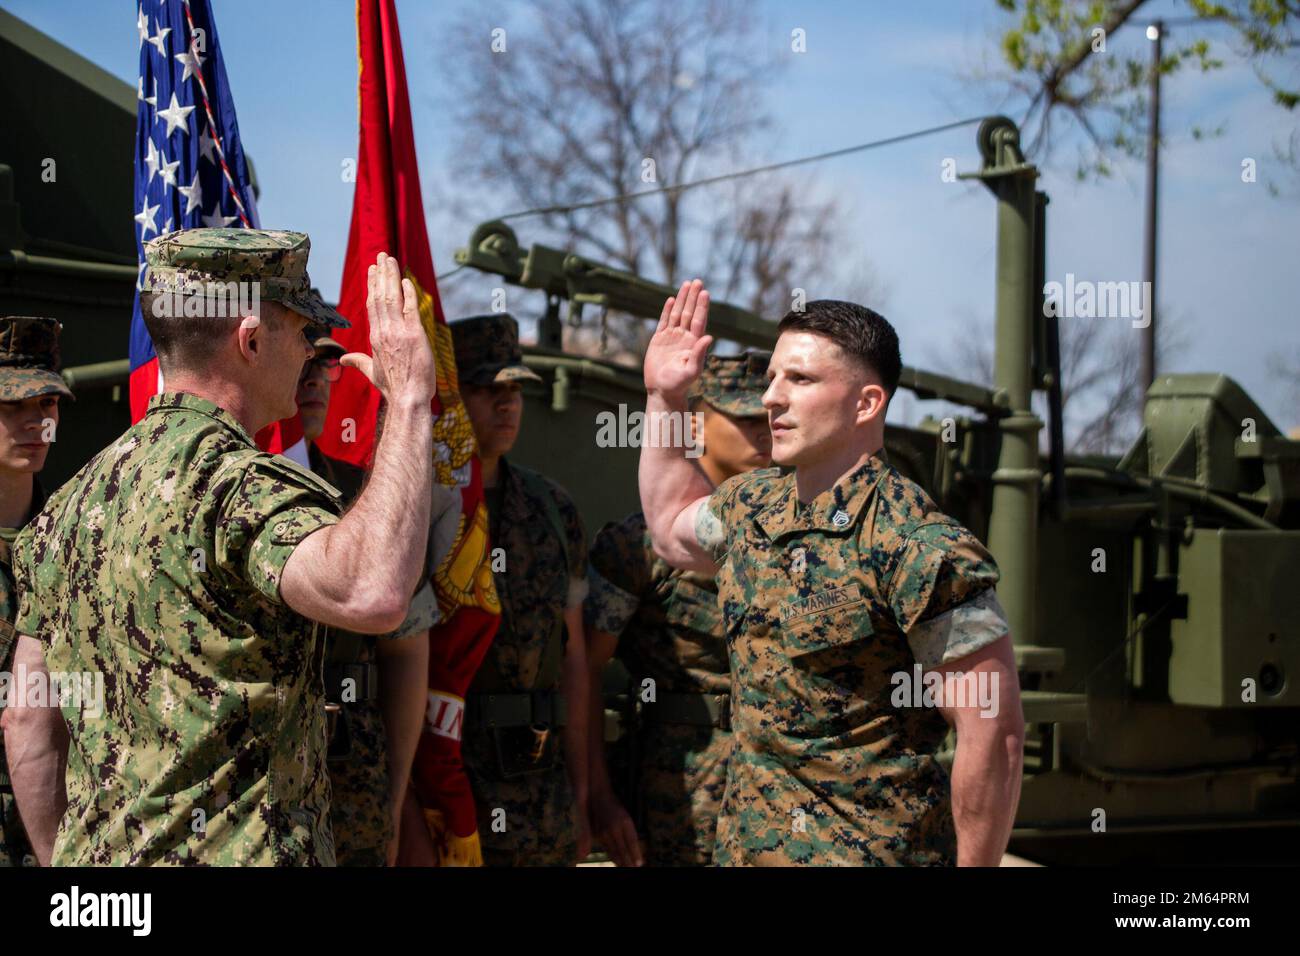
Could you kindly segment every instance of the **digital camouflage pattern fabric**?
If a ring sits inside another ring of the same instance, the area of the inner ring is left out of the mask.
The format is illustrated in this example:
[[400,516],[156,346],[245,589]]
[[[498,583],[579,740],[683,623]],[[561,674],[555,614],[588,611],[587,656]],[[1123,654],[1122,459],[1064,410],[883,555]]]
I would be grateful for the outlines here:
[[637,745],[637,790],[642,805],[638,828],[646,840],[647,863],[656,866],[708,865],[712,858],[732,739],[728,728],[661,720],[655,709],[661,694],[729,695],[730,683],[725,636],[715,581],[708,575],[674,569],[654,553],[643,513],[606,525],[593,541],[589,577],[591,585],[586,605],[589,626],[619,637],[616,655],[627,668],[639,696],[645,679],[653,680],[655,701],[642,700]]
[[56,393],[69,398],[74,396],[59,373],[61,366],[59,339],[61,324],[54,318],[22,316],[10,316],[0,319],[0,401],[17,401],[42,395]]
[[698,514],[697,538],[715,556],[735,694],[732,717],[735,744],[719,826],[715,862],[724,865],[953,865],[957,854],[947,771],[935,759],[949,728],[937,708],[899,708],[891,704],[892,674],[960,659],[1009,633],[993,589],[999,575],[991,556],[972,534],[940,511],[921,489],[887,464],[881,453],[805,505],[796,499],[794,475],[770,468],[735,477],[719,487]]
[[448,324],[452,334],[458,380],[463,383],[481,385],[526,380],[542,383],[542,378],[524,364],[519,338],[517,321],[507,313],[494,313],[461,319]]
[[16,541],[14,555],[21,596],[17,628],[41,641],[49,670],[104,675],[103,709],[64,707],[71,743],[66,777],[68,804],[53,850],[54,865],[219,864],[333,865],[335,856],[328,818],[320,627],[285,606],[278,591],[288,555],[311,533],[336,522],[341,504],[337,490],[286,459],[262,452],[232,416],[206,400],[178,392],[153,396],[144,418],[98,455],[56,493]]
[[315,294],[307,270],[311,239],[301,232],[236,228],[195,228],[175,231],[155,238],[145,244],[146,267],[140,291],[153,293],[225,295],[227,303],[240,300],[225,290],[214,290],[212,283],[242,283],[257,287],[259,298],[277,302],[304,316],[317,325],[336,328],[349,328],[350,323]]
[[[331,787],[330,818],[338,866],[384,866],[394,829],[390,807],[387,740],[380,701],[377,696],[344,704],[350,748],[346,756],[330,756],[327,763]],[[412,603],[407,619],[396,631],[383,635],[360,635],[329,628],[326,637],[326,661],[376,667],[376,646],[379,640],[398,639],[427,630],[438,620],[438,610],[432,587],[426,582]],[[366,476],[362,468],[324,455],[313,442],[307,450],[312,471],[339,490],[345,504],[350,504],[360,492]]]
[[709,354],[706,358],[702,372],[689,393],[689,399],[702,399],[716,409],[738,417],[766,416],[766,411],[762,403],[762,397],[768,386],[767,372],[772,352],[755,350],[732,356]]
[[[0,735],[0,867],[35,866],[36,862],[19,816],[8,774],[3,738]],[[11,673],[13,655],[17,636],[13,626],[18,608],[18,597],[12,566],[12,546],[21,528],[0,528],[0,673]],[[38,481],[34,486],[32,514],[36,514],[44,506],[45,496]],[[5,706],[4,695],[0,695],[0,714]]]
[[[471,696],[498,688],[510,693],[559,690],[558,675],[543,686],[539,682],[544,653],[566,608],[579,608],[587,593],[587,542],[581,519],[569,495],[552,481],[502,459],[498,487],[486,490],[492,547],[504,549],[505,571],[493,573],[502,608],[502,622],[471,687]],[[578,840],[575,798],[566,772],[560,728],[552,729],[555,762],[549,769],[502,779],[494,735],[510,748],[531,732],[527,726],[494,731],[476,724],[468,707],[462,738],[462,757],[474,791],[484,863],[489,866],[562,865],[572,864]],[[551,515],[555,515],[562,528],[556,528]]]

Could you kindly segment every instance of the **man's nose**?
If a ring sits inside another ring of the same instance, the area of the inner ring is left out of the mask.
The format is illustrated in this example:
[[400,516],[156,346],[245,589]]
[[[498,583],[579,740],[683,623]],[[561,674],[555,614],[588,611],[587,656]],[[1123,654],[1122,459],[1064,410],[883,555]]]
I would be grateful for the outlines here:
[[764,393],[761,400],[763,406],[769,410],[782,404],[777,384],[777,380],[773,379]]

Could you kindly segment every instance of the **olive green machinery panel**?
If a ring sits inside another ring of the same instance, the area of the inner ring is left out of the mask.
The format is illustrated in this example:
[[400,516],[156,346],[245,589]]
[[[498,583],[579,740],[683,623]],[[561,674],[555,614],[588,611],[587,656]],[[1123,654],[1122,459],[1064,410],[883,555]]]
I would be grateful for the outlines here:
[[[1300,561],[1300,532],[1217,530],[1198,529],[1181,549],[1179,564],[1180,591],[1187,595],[1187,619],[1173,621],[1169,682],[1169,697],[1177,704],[1243,708],[1300,705],[1300,590],[1294,577]],[[1242,700],[1247,680],[1253,682],[1254,700]]]

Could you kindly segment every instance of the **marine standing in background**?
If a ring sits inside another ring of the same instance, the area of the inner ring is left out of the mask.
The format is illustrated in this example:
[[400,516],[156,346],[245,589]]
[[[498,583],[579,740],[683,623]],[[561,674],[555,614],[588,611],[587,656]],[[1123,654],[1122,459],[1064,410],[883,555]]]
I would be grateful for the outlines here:
[[541,379],[523,365],[516,321],[503,313],[450,322],[462,396],[475,432],[481,462],[493,554],[492,567],[503,610],[499,628],[473,681],[466,702],[461,754],[474,791],[485,866],[572,865],[588,853],[586,818],[586,670],[582,607],[587,588],[587,544],[579,513],[567,493],[554,482],[504,458],[517,441],[523,409],[522,381]]
[[[897,336],[883,316],[856,304],[819,299],[781,319],[763,400],[773,432],[773,462],[794,470],[764,469],[730,479],[717,488],[681,452],[647,440],[642,449],[638,486],[656,552],[678,567],[717,571],[733,678],[733,749],[718,827],[716,865],[997,865],[1007,845],[1019,795],[1024,728],[1011,635],[995,593],[997,566],[979,541],[887,463],[883,449],[885,412],[902,372]],[[711,339],[704,334],[709,296],[697,279],[667,301],[644,361],[648,421],[682,409]],[[930,707],[897,694],[899,683],[934,676],[946,690]],[[952,680],[973,678],[992,688],[991,707],[948,692]],[[950,728],[956,730],[957,748],[950,774],[938,758]]]
[[[591,710],[591,813],[593,833],[618,865],[639,865],[643,861],[636,831],[645,835],[645,862],[655,866],[707,865],[712,861],[717,821],[732,743],[730,681],[725,635],[715,580],[706,573],[674,569],[654,553],[643,514],[639,512],[605,526],[595,538],[591,552],[587,606]],[[770,352],[752,352],[735,356],[710,355],[689,401],[692,416],[703,416],[702,429],[694,438],[704,446],[697,462],[715,487],[736,474],[770,465],[771,437],[762,400]],[[636,826],[614,794],[604,759],[601,672],[613,655],[626,664],[633,694],[640,703],[635,742],[632,792],[640,806]]]
[[146,415],[56,491],[14,544],[14,568],[20,591],[16,660],[29,670],[103,675],[103,700],[11,709],[22,745],[42,748],[64,731],[71,736],[65,777],[15,766],[14,791],[24,818],[66,784],[67,809],[57,830],[27,826],[40,860],[60,865],[331,865],[336,861],[329,819],[321,663],[323,624],[376,634],[399,628],[424,580],[432,475],[430,404],[436,385],[435,362],[420,322],[414,288],[383,253],[369,272],[372,357],[348,356],[372,378],[388,404],[367,487],[345,516],[337,489],[283,457],[259,451],[251,436],[271,422],[294,414],[298,373],[313,351],[304,331],[313,325],[344,326],[346,320],[311,296],[306,234],[252,229],[192,229],[167,234],[148,242],[140,303],[156,351],[167,390],[151,398]]
[[[329,776],[331,784],[330,816],[338,866],[381,866],[395,862],[401,803],[408,785],[425,706],[429,618],[411,614],[401,630],[383,636],[365,635],[330,627],[326,639],[324,678]],[[304,365],[296,396],[312,471],[341,491],[345,508],[357,498],[365,479],[364,468],[325,455],[315,441],[324,429],[332,384],[341,376],[344,347],[324,334],[314,339],[314,357]]]
[[[13,626],[17,611],[17,598],[10,551],[18,532],[42,509],[46,496],[36,476],[44,466],[58,424],[60,397],[74,397],[60,376],[59,322],[49,317],[7,317],[0,320],[0,673],[10,673],[16,636]],[[8,772],[4,742],[0,734],[0,867],[36,865],[36,859],[19,815]],[[42,753],[15,753],[15,759],[61,761],[65,756],[57,749]],[[63,809],[63,801],[54,797],[42,811],[57,820]],[[23,683],[13,680],[6,682],[10,693],[23,693]],[[4,723],[5,696],[0,695],[0,726]]]

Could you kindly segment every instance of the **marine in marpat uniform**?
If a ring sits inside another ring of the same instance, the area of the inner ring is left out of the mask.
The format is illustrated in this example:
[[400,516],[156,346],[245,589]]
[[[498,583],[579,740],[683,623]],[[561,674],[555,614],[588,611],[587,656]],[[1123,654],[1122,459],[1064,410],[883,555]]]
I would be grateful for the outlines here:
[[[708,865],[712,860],[717,818],[725,786],[730,746],[730,680],[723,622],[712,575],[674,569],[653,553],[643,513],[605,526],[593,541],[587,610],[592,698],[591,812],[593,833],[620,866],[642,862],[635,831],[643,834],[646,845],[645,861],[652,865]],[[697,461],[714,486],[740,473],[770,465],[771,437],[762,401],[770,352],[752,352],[734,356],[709,355],[691,398],[691,414],[702,417],[702,449]],[[603,705],[599,693],[601,668],[615,654],[627,667],[634,699],[641,703],[629,755],[635,764],[630,792],[635,802],[636,830],[614,794],[603,757]]]
[[[332,627],[327,633],[324,672],[328,740],[328,764],[331,787],[330,817],[338,866],[384,866],[395,854],[395,827],[424,713],[428,628],[433,619],[412,615],[400,630],[385,636],[362,635]],[[297,401],[312,471],[340,490],[346,507],[357,497],[365,480],[364,468],[323,454],[316,441],[324,429],[332,384],[340,378],[343,346],[324,334],[314,339],[314,357],[305,364],[298,386]],[[380,699],[381,685],[387,697]]]
[[[321,663],[321,623],[376,634],[399,627],[424,571],[432,474],[429,407],[437,377],[413,291],[392,259],[380,253],[369,275],[373,378],[387,397],[388,411],[368,486],[344,518],[338,490],[286,459],[259,451],[251,437],[259,428],[294,413],[298,369],[314,353],[304,333],[309,324],[340,327],[346,321],[310,296],[307,236],[297,232],[196,228],[168,234],[147,242],[141,306],[168,390],[151,399],[145,416],[66,483],[16,540],[13,563],[20,590],[18,658],[55,671],[102,676],[102,697],[82,696],[54,708],[22,708],[24,740],[68,731],[67,810],[51,843],[54,864],[330,865],[336,858],[329,824]],[[14,774],[19,808],[42,801],[41,781]],[[254,296],[251,308],[230,305],[230,282]]]
[[[12,626],[18,609],[10,550],[18,533],[43,506],[46,497],[36,476],[43,467],[58,423],[60,397],[73,397],[59,373],[60,363],[59,335],[61,326],[56,319],[39,317],[7,317],[0,320],[0,673],[10,674],[16,635]],[[0,867],[37,864],[19,815],[8,772],[4,747],[0,737]],[[16,694],[23,689],[11,681],[5,684]],[[4,711],[5,697],[0,694],[0,713]]]
[[[822,299],[782,319],[764,400],[773,432],[773,461],[794,471],[767,469],[736,476],[711,492],[705,477],[677,452],[648,443],[642,448],[641,495],[657,552],[681,567],[717,567],[733,680],[733,750],[718,828],[715,863],[723,865],[997,864],[1006,846],[1019,795],[1023,726],[1010,634],[993,589],[999,572],[981,543],[889,465],[882,452],[885,410],[901,374],[897,338],[884,318],[860,306]],[[709,339],[703,335],[708,295],[696,281],[669,299],[644,363],[650,415],[681,409]],[[990,707],[946,691],[937,696],[899,691],[932,676],[942,681],[964,673],[992,687]],[[937,757],[950,725],[956,730],[957,750],[951,778]]]
[[539,378],[523,365],[515,319],[503,313],[450,322],[462,395],[475,432],[483,471],[495,581],[502,606],[500,626],[467,695],[461,754],[475,794],[485,866],[570,865],[586,854],[586,674],[582,605],[587,589],[587,543],[579,514],[568,494],[552,481],[505,458],[517,439],[522,412],[522,380]]

